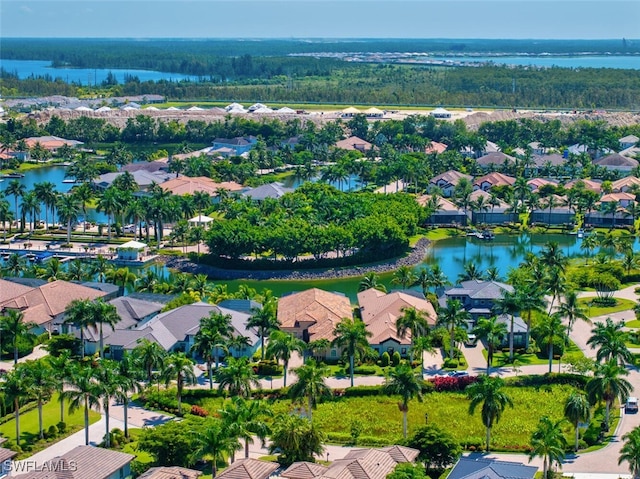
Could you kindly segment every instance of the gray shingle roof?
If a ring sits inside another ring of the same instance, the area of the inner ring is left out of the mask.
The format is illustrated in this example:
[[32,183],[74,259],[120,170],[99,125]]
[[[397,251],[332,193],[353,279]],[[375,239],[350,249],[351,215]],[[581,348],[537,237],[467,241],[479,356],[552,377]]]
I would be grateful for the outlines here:
[[513,292],[513,287],[505,283],[493,281],[487,281],[471,280],[461,282],[459,286],[450,289],[445,291],[446,296],[467,296],[473,299],[489,299],[493,300],[502,298],[503,293],[504,291]]
[[281,197],[285,195],[286,193],[295,191],[293,188],[284,187],[281,183],[276,182],[262,185],[258,187],[250,189],[241,194],[245,197],[249,197],[254,200],[259,201],[263,200],[267,198],[272,198],[276,199]]
[[520,463],[480,458],[466,457],[462,457],[454,467],[447,478],[450,479],[533,479],[537,471],[537,467],[531,466],[526,466]]

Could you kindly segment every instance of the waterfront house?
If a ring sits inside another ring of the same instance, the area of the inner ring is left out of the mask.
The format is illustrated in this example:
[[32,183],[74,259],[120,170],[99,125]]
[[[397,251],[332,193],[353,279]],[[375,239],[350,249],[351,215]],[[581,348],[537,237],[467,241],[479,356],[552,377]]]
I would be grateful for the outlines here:
[[639,162],[635,159],[624,156],[617,153],[614,153],[609,155],[593,161],[594,165],[602,167],[608,170],[617,171],[624,173],[628,173],[638,166]]
[[473,184],[473,189],[475,190],[479,189],[485,191],[489,191],[492,187],[499,186],[514,186],[516,179],[510,176],[497,172],[493,172],[476,179]]
[[43,148],[55,154],[60,147],[64,146],[68,146],[72,148],[76,148],[79,146],[84,144],[83,142],[76,140],[71,140],[62,138],[55,136],[41,136],[39,137],[31,137],[24,139],[25,143],[29,148],[33,148],[39,144]]
[[341,149],[352,151],[356,151],[365,152],[372,149],[373,145],[365,140],[362,139],[356,136],[352,136],[350,137],[336,142],[335,145],[336,148]]
[[524,465],[521,463],[504,461],[495,459],[489,459],[482,457],[463,456],[457,462],[447,477],[450,479],[533,479],[538,471],[538,467]]
[[[330,292],[316,288],[285,295],[278,300],[277,316],[282,331],[288,332],[308,343],[321,339],[332,341],[335,337],[333,332],[338,323],[345,317],[352,318],[352,308],[348,297],[339,293]],[[332,348],[331,357],[337,357],[337,351]]]
[[220,190],[225,190],[229,192],[239,192],[243,190],[243,186],[235,182],[224,182],[218,183],[207,177],[192,177],[181,176],[169,180],[160,185],[163,190],[168,191],[172,194],[178,196],[182,196],[188,194],[192,195],[196,192],[204,192],[213,197],[218,195]]
[[[466,225],[468,221],[468,217],[463,210],[447,199],[441,197],[437,197],[438,204],[436,210],[432,212],[430,216],[426,219],[426,223],[432,225],[450,225],[454,224],[459,225]],[[415,200],[422,206],[426,206],[428,203],[431,197],[430,195],[422,195]]]
[[245,137],[238,137],[229,139],[225,138],[217,138],[213,140],[212,150],[215,151],[226,147],[234,152],[231,156],[239,156],[250,151],[257,144],[258,140],[255,136],[247,136]]
[[387,352],[391,355],[397,350],[402,357],[408,357],[411,344],[411,333],[407,332],[404,338],[399,336],[396,325],[397,320],[403,316],[405,308],[413,308],[423,314],[430,328],[435,325],[437,318],[435,310],[430,302],[426,300],[422,294],[412,290],[387,293],[371,288],[357,294],[361,317],[367,329],[372,335],[368,340],[371,347],[380,354]]
[[[552,195],[546,198],[541,198],[539,209],[533,210],[530,217],[530,223],[542,223],[548,225],[564,225],[573,224],[575,220],[575,213],[567,204],[567,200],[566,196]],[[548,209],[550,205],[552,209]]]
[[[160,168],[155,169],[154,171],[141,168],[135,170],[129,171],[138,187],[138,192],[146,192],[154,185],[163,183],[174,177],[174,174],[168,172]],[[107,189],[114,181],[117,178],[124,174],[124,171],[106,173],[98,176],[95,182],[96,187],[102,190]]]
[[620,146],[620,150],[623,150],[636,146],[640,140],[636,135],[628,135],[624,137],[623,137],[618,140]]
[[445,197],[452,197],[455,186],[459,183],[462,178],[464,178],[470,181],[473,179],[472,176],[465,174],[455,170],[450,170],[435,176],[430,180],[428,190],[430,193],[436,187],[442,190],[442,195]]
[[510,222],[514,222],[518,220],[518,215],[510,211],[510,206],[499,198],[497,204],[490,205],[491,197],[490,193],[480,189],[475,189],[470,196],[471,201],[478,202],[483,197],[484,208],[477,208],[477,204],[472,206],[472,224],[501,224]]
[[25,474],[17,474],[14,479],[123,479],[131,476],[130,464],[136,456],[108,449],[91,446],[78,446],[62,455],[38,464],[36,470],[25,466],[24,470],[31,470]]

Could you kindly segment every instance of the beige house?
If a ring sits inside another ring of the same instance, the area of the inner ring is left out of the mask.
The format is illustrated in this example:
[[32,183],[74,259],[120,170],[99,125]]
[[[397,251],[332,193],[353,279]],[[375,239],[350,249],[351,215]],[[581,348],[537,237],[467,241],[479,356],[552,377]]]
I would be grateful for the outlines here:
[[[281,329],[290,333],[306,342],[324,339],[331,341],[335,338],[333,332],[337,324],[345,317],[352,318],[352,308],[348,297],[340,294],[326,291],[316,288],[311,289],[281,297],[278,302],[277,316]],[[337,357],[337,351],[332,350],[330,355]]]
[[234,462],[230,466],[217,476],[220,479],[267,479],[279,468],[279,464],[274,462],[261,461],[256,459],[249,458],[247,459],[242,459]]
[[349,150],[354,150],[364,152],[369,150],[372,148],[372,144],[356,136],[352,136],[348,138],[337,142],[336,141],[335,147],[340,149]]
[[169,467],[154,467],[148,470],[140,476],[138,476],[138,479],[196,479],[202,475],[201,471],[194,470],[175,466]]
[[429,326],[434,326],[437,319],[437,314],[432,304],[424,298],[406,291],[397,291],[386,294],[373,288],[358,293],[358,301],[362,319],[368,329],[373,334],[369,339],[370,345],[380,354],[387,352],[391,355],[397,350],[403,357],[408,357],[411,344],[411,333],[407,332],[404,338],[399,337],[396,325],[398,319],[403,316],[403,309],[413,308],[424,314]]

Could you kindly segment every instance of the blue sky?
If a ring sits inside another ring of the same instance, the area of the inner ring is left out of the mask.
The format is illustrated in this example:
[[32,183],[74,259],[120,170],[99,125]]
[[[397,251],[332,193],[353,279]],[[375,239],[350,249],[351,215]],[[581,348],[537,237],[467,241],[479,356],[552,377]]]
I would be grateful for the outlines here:
[[448,38],[486,38],[597,39],[640,38],[640,1],[526,0],[293,0],[127,0],[1,0],[0,5],[0,37],[110,37],[133,38]]

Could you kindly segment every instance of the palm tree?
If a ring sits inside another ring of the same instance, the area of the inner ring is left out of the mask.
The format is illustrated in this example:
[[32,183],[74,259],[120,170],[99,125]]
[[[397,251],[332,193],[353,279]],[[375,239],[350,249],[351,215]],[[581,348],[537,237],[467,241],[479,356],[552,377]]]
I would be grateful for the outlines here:
[[10,221],[9,230],[11,230],[11,222],[15,219],[14,215],[12,211],[10,211],[10,206],[8,201],[0,197],[0,222],[2,222],[3,236],[3,241],[7,242],[6,241],[7,237],[7,233],[6,222]]
[[589,257],[590,257],[592,252],[599,246],[599,238],[597,234],[590,234],[584,237],[580,246],[580,249],[587,251],[587,255],[586,263],[588,264]]
[[269,337],[269,343],[267,347],[267,356],[274,358],[278,361],[282,359],[284,368],[283,385],[286,387],[288,364],[292,354],[295,352],[302,353],[305,348],[305,343],[291,334],[280,330],[274,330]]
[[43,416],[43,404],[50,399],[51,395],[55,388],[56,380],[53,370],[47,361],[43,359],[33,361],[28,361],[24,363],[25,373],[25,382],[29,395],[36,399],[38,411],[39,439],[44,439]]
[[36,218],[40,211],[40,203],[34,191],[28,191],[23,197],[22,205],[21,206],[23,219],[28,214],[30,219],[29,226],[29,234],[33,233],[34,226]]
[[79,211],[79,206],[77,198],[71,194],[61,194],[58,199],[56,205],[59,217],[61,222],[66,223],[67,237],[67,244],[71,244],[71,224],[77,220]]
[[69,379],[70,389],[65,390],[63,393],[64,398],[68,400],[69,404],[69,413],[72,413],[80,408],[84,408],[85,445],[89,445],[89,411],[91,408],[99,410],[101,405],[101,399],[100,392],[96,386],[96,377],[95,372],[91,364],[86,364],[78,363],[72,370]]
[[18,363],[19,351],[19,344],[21,339],[30,335],[30,329],[35,326],[33,323],[25,323],[23,320],[23,312],[13,309],[6,309],[4,316],[0,318],[1,325],[0,328],[5,334],[5,338],[13,345],[14,366]]
[[139,362],[146,374],[147,381],[149,385],[152,383],[154,369],[160,369],[162,366],[167,353],[160,345],[145,338],[142,338],[137,346],[133,350],[133,355]]
[[221,368],[216,371],[216,377],[219,384],[219,391],[223,391],[227,388],[229,396],[237,396],[247,398],[251,397],[251,386],[259,387],[260,383],[251,365],[246,357],[237,358],[229,357],[227,365]]
[[258,437],[264,444],[266,438],[270,433],[270,428],[265,418],[272,416],[272,411],[268,404],[260,400],[246,400],[241,397],[234,397],[224,403],[223,408],[218,411],[225,427],[232,432],[233,436],[245,441],[245,458],[249,458],[249,444],[253,444],[254,436]]
[[111,444],[111,437],[109,425],[110,411],[110,406],[112,399],[119,396],[120,387],[123,381],[128,381],[120,376],[118,364],[111,360],[106,360],[102,359],[95,371],[95,389],[100,398],[105,418],[105,447],[109,448]]
[[629,333],[623,329],[625,326],[624,320],[614,324],[611,318],[607,318],[605,323],[597,322],[592,330],[592,335],[587,342],[593,349],[598,348],[596,355],[597,361],[609,361],[614,360],[622,365],[626,362],[632,362],[633,356],[626,345],[628,339]]
[[532,449],[529,453],[529,462],[535,457],[543,457],[543,479],[549,479],[548,473],[554,462],[560,464],[565,455],[564,450],[567,442],[562,430],[562,425],[566,419],[561,419],[554,422],[548,416],[543,416],[539,422],[536,430],[532,433],[531,440]]
[[562,317],[566,318],[568,322],[567,331],[567,340],[570,336],[575,322],[579,319],[591,324],[591,321],[586,314],[586,309],[582,306],[578,300],[578,296],[575,290],[567,290],[564,295],[564,302],[558,306],[558,314]]
[[463,266],[464,271],[458,277],[458,284],[464,281],[477,280],[482,280],[484,276],[482,271],[479,270],[475,262],[465,262]]
[[13,403],[16,432],[16,445],[20,447],[20,403],[21,399],[28,397],[29,392],[27,387],[28,381],[26,375],[26,371],[23,365],[20,365],[8,372],[3,383],[3,392],[6,400]]
[[128,408],[130,401],[129,394],[137,392],[141,390],[141,386],[139,381],[141,377],[141,369],[137,358],[133,355],[125,352],[123,356],[118,363],[118,371],[119,379],[115,396],[123,405],[124,427],[124,436],[129,439],[128,416]]
[[83,183],[73,188],[72,193],[76,200],[80,203],[83,214],[84,221],[83,222],[83,232],[86,233],[87,224],[88,220],[87,211],[87,206],[95,196],[94,190],[89,183]]
[[367,330],[366,326],[362,320],[345,317],[337,324],[333,332],[335,337],[331,345],[342,349],[348,355],[350,364],[350,386],[354,387],[354,365],[356,353],[361,355],[370,347],[367,338],[373,336],[371,332]]
[[590,403],[595,404],[600,401],[604,400],[606,405],[605,418],[605,424],[606,430],[609,430],[610,409],[615,399],[620,399],[628,397],[633,390],[633,386],[622,376],[628,376],[629,372],[623,367],[619,365],[615,359],[611,359],[603,364],[597,364],[593,377],[588,382],[586,386],[586,392]]
[[[5,190],[5,195],[14,195],[14,215],[17,217],[19,211],[18,208],[18,198],[24,196],[27,190],[26,186],[16,179],[9,182],[9,184]],[[21,230],[24,230],[24,225],[21,225]]]
[[3,270],[7,272],[12,276],[20,276],[22,272],[24,272],[26,268],[25,260],[15,253],[12,253],[6,261],[5,265]]
[[566,334],[565,326],[563,325],[561,316],[557,313],[545,316],[535,329],[538,337],[542,338],[543,342],[546,346],[548,351],[549,369],[550,374],[552,371],[552,367],[554,347],[555,342],[558,341],[565,342]]
[[106,213],[108,218],[107,222],[108,236],[108,240],[111,241],[111,232],[112,218],[114,218],[118,211],[122,209],[124,205],[122,196],[118,190],[114,187],[108,187],[104,192],[97,205],[97,211]]
[[467,396],[470,400],[469,414],[473,415],[477,407],[481,404],[481,418],[486,430],[486,450],[488,453],[490,446],[491,430],[494,424],[498,422],[507,406],[513,407],[512,399],[502,390],[504,382],[500,377],[484,376],[480,376],[477,382],[466,387]]
[[63,350],[58,356],[48,355],[47,359],[50,365],[53,376],[55,380],[58,397],[60,404],[60,422],[64,422],[64,398],[62,394],[64,390],[66,380],[71,375],[71,365],[74,364],[70,361],[71,355],[71,350]]
[[200,319],[200,327],[198,333],[202,336],[206,336],[209,343],[213,345],[213,352],[215,363],[216,370],[219,364],[219,356],[220,350],[227,350],[227,343],[232,337],[234,330],[231,321],[231,314],[223,314],[218,310],[212,310],[208,317]]
[[47,181],[34,184],[34,190],[36,198],[44,205],[45,219],[45,231],[48,231],[49,225],[48,215],[50,210],[53,212],[57,199],[56,187],[54,183]]
[[408,289],[411,285],[415,283],[416,277],[412,270],[409,266],[402,265],[394,272],[392,282],[395,284],[401,285],[403,290]]
[[591,416],[591,412],[588,400],[584,393],[577,391],[573,391],[569,396],[565,402],[564,409],[564,416],[573,424],[575,431],[575,441],[574,448],[577,453],[579,447],[579,426],[580,422],[586,422],[590,420]]
[[507,335],[507,328],[505,323],[499,322],[495,316],[488,318],[480,318],[472,332],[477,336],[477,338],[485,341],[487,348],[487,376],[490,372],[492,364],[495,350],[502,342]]
[[200,328],[194,337],[194,343],[191,350],[199,355],[203,359],[204,359],[207,365],[209,384],[209,388],[213,390],[213,363],[215,359],[214,351],[221,346],[220,342],[220,338],[209,329],[205,328]]
[[509,358],[511,362],[513,362],[514,354],[514,316],[519,313],[521,308],[520,300],[516,292],[504,291],[502,297],[494,302],[494,308],[499,315],[504,314],[510,316],[509,339]]
[[261,340],[261,359],[264,360],[265,356],[265,352],[264,340],[273,331],[279,329],[279,323],[276,316],[276,301],[270,301],[265,303],[262,308],[255,308],[251,310],[252,315],[247,322],[247,328],[255,328]]
[[95,320],[94,313],[95,311],[91,300],[75,299],[67,307],[64,323],[73,325],[80,331],[81,353],[81,357],[84,358],[85,354],[85,344],[84,329],[95,325],[94,318]]
[[398,395],[402,398],[398,406],[403,415],[403,437],[407,438],[407,418],[410,400],[416,398],[421,401],[422,399],[422,392],[424,381],[421,373],[416,373],[409,364],[402,363],[392,368],[388,376],[385,380],[384,390],[387,395]]
[[411,333],[411,350],[410,359],[413,363],[414,356],[413,351],[415,342],[418,338],[427,334],[429,329],[429,326],[424,312],[416,310],[414,307],[404,307],[401,309],[402,315],[396,321],[396,326],[399,337],[404,339],[407,335],[407,333]]
[[373,288],[382,292],[385,293],[387,292],[386,288],[383,284],[378,282],[380,277],[374,272],[370,272],[365,274],[359,284],[358,291],[361,292]]
[[98,325],[99,333],[100,357],[104,359],[104,347],[103,324],[109,325],[113,331],[116,324],[121,321],[120,317],[115,306],[113,304],[107,303],[101,298],[92,303],[92,307],[94,316],[93,320],[94,324],[92,326],[96,324]]
[[452,360],[454,356],[455,336],[455,330],[459,327],[465,327],[470,318],[469,313],[464,308],[459,300],[448,299],[445,307],[439,309],[438,316],[438,323],[444,325],[449,330],[450,340],[450,347],[449,356]]
[[325,378],[329,375],[329,368],[312,358],[310,358],[301,366],[293,370],[296,374],[298,378],[296,382],[290,386],[290,394],[294,402],[301,401],[307,399],[307,416],[312,423],[312,410],[315,408],[318,401],[323,398],[331,395],[331,391],[325,382]]
[[625,442],[620,451],[621,453],[618,460],[618,465],[625,461],[629,463],[629,469],[632,474],[634,479],[638,479],[640,476],[640,427],[636,427],[631,431],[622,436],[622,438]]
[[219,419],[207,418],[203,430],[196,434],[196,449],[193,451],[194,457],[200,458],[207,455],[211,456],[212,466],[212,476],[214,479],[217,475],[217,463],[220,461],[225,461],[225,455],[230,454],[237,450],[242,448],[237,438],[233,437],[229,434],[230,430],[224,426],[223,422]]
[[168,355],[165,360],[162,375],[163,376],[167,385],[172,381],[176,379],[177,387],[177,393],[176,397],[178,405],[178,414],[182,414],[181,402],[182,394],[185,384],[196,384],[196,377],[193,369],[194,365],[193,361],[182,352],[176,352]]

